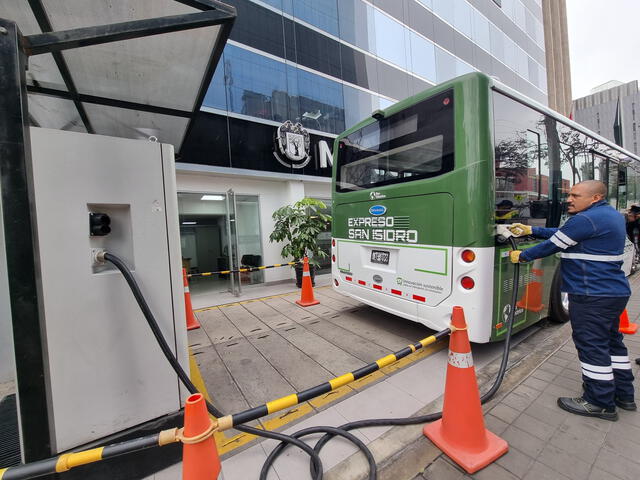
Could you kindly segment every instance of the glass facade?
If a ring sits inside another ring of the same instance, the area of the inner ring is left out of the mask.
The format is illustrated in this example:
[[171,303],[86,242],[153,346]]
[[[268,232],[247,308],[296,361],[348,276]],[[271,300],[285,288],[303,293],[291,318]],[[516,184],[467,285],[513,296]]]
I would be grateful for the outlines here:
[[334,134],[352,126],[377,109],[387,106],[436,84],[468,72],[481,71],[497,77],[504,83],[541,102],[546,103],[546,76],[541,6],[529,1],[505,0],[500,7],[493,1],[464,0],[229,0],[238,10],[238,19],[203,104],[204,110],[222,114],[226,112],[275,122],[294,121],[309,129]]

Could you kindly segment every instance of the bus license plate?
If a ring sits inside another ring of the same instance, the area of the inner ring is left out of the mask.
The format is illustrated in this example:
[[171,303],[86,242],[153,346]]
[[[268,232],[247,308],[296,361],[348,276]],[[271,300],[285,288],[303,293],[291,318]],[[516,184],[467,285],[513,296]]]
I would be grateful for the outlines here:
[[372,250],[371,255],[371,262],[374,263],[382,264],[387,265],[389,264],[389,258],[390,252],[386,251],[374,250]]

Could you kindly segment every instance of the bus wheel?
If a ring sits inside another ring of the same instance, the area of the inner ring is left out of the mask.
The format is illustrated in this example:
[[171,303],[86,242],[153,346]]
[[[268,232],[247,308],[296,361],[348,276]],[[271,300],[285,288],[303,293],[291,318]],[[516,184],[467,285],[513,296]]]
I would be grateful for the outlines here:
[[560,267],[558,266],[554,274],[551,286],[549,315],[551,320],[556,323],[566,323],[569,319],[569,309],[568,294],[560,291],[561,283],[561,278]]

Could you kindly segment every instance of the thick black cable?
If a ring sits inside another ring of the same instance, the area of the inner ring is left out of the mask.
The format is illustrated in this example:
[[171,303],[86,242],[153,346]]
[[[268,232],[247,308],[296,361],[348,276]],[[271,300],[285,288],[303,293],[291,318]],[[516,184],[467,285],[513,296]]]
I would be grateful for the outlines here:
[[[121,272],[128,284],[154,336],[164,355],[184,385],[192,394],[200,393],[180,364],[167,343],[132,273],[124,262],[118,257],[109,253],[104,253],[104,260],[110,262]],[[315,476],[314,480],[322,480],[322,464],[319,455],[306,443],[294,437],[279,433],[242,425],[233,427],[240,431],[276,440],[297,446],[306,452],[311,458],[312,465],[319,474]],[[208,401],[206,401],[208,411],[217,418],[226,416]]]
[[[370,466],[369,480],[377,479],[377,469],[373,455],[366,445],[348,431],[353,429],[380,426],[399,426],[426,423],[438,420],[442,417],[442,411],[422,416],[391,419],[371,419],[352,422],[336,427],[313,427],[288,435],[241,425],[233,426],[239,431],[277,440],[281,442],[270,454],[263,465],[260,475],[260,480],[265,480],[269,469],[275,460],[288,445],[295,445],[310,455],[310,471],[313,480],[323,480],[323,471],[319,453],[326,443],[337,435],[347,439],[353,443],[363,452]],[[182,382],[191,393],[199,393],[197,389],[179,363],[167,343],[133,275],[124,262],[113,254],[105,253],[103,258],[118,268],[125,278],[163,353]],[[481,398],[481,403],[485,403],[493,397],[502,383],[507,368],[519,280],[519,264],[515,264],[511,308],[508,316],[506,333],[501,364],[493,385]],[[298,438],[300,437],[321,432],[325,433],[313,448]],[[208,412],[219,418],[225,415],[207,400]],[[509,238],[512,248],[516,250],[517,246],[513,238]]]
[[[498,390],[504,378],[508,363],[513,325],[517,299],[517,294],[519,286],[519,276],[520,264],[514,264],[514,273],[513,288],[510,311],[507,320],[507,331],[505,337],[501,363],[495,380],[493,384],[487,392],[481,396],[481,403],[483,404],[489,401],[495,394]],[[347,431],[355,429],[382,426],[403,426],[434,422],[442,417],[442,412],[438,412],[421,416],[392,419],[371,419],[352,422],[336,427],[341,431]],[[265,472],[288,445],[280,444],[267,459],[263,467]],[[316,442],[314,449],[318,454],[325,444],[332,439],[335,435],[334,433],[327,433]],[[509,240],[513,250],[517,250],[517,245],[511,236]],[[373,480],[377,477],[369,475],[369,478]],[[266,479],[266,476],[261,476],[260,480]],[[314,470],[313,465],[311,471],[313,476]]]

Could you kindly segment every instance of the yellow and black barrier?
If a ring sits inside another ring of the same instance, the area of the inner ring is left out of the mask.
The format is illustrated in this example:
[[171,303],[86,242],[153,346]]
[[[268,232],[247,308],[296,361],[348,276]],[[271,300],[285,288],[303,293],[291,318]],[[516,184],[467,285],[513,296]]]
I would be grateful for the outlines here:
[[263,405],[234,414],[225,416],[218,419],[218,431],[224,431],[233,427],[288,408],[336,389],[368,375],[405,357],[435,342],[451,333],[451,329],[447,328],[406,347],[352,372],[344,374],[329,381],[306,390],[271,401]]
[[232,270],[228,270],[208,272],[196,273],[187,274],[187,277],[204,277],[211,276],[216,274],[220,274],[241,273],[248,272],[261,271],[267,269],[287,266],[291,266],[296,264],[300,264],[303,262],[289,262],[287,263],[277,264],[265,266],[251,267]]
[[164,430],[158,433],[126,441],[120,443],[78,452],[65,453],[55,457],[18,466],[0,469],[0,480],[23,480],[35,478],[46,475],[65,472],[73,468],[145,449],[174,443],[180,440],[179,429]]
[[[366,376],[411,354],[449,335],[454,327],[447,328],[352,372],[340,376],[312,388],[271,401],[261,406],[246,410],[242,412],[222,417],[214,421],[214,431],[224,431],[239,425],[288,408],[322,395]],[[18,466],[0,469],[0,480],[25,480],[55,473],[59,473],[67,471],[74,467],[88,464],[149,448],[160,446],[182,441],[180,429],[174,428],[151,435],[115,444],[83,451],[63,454],[52,458]]]

